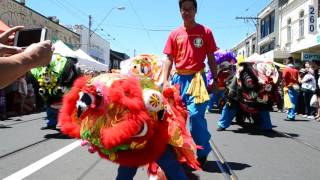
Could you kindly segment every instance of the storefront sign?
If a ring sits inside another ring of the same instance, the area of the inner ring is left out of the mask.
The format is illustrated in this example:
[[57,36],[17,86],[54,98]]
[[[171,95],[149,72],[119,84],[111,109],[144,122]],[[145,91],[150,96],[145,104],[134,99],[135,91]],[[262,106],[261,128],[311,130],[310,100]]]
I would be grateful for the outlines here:
[[303,53],[301,54],[302,58],[301,56],[302,61],[320,61],[320,54],[316,53]]
[[309,34],[315,33],[317,30],[317,12],[318,14],[317,10],[314,5],[309,5],[309,9],[308,24],[308,30]]

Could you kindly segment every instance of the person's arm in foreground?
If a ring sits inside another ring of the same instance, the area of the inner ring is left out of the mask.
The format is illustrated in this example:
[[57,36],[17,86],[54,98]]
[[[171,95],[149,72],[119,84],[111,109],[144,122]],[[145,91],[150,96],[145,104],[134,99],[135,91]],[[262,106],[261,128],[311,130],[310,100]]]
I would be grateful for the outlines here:
[[49,64],[52,56],[52,45],[50,41],[44,41],[39,43],[29,46],[24,52],[7,57],[0,57],[0,88],[3,88],[8,85],[31,69],[35,67],[42,66]]
[[171,73],[173,63],[173,59],[172,55],[168,55],[166,60],[165,62],[164,77],[163,87],[165,87],[170,85],[168,81],[170,73]]
[[208,65],[213,77],[216,78],[217,78],[217,67],[215,58],[213,53],[211,53],[207,55],[208,61]]
[[[213,53],[211,53],[207,55],[208,61],[208,65],[211,72],[213,78],[216,79],[217,79],[217,67],[215,57]],[[208,88],[213,90],[213,92],[217,92],[217,88],[218,88],[216,83],[218,82],[214,81],[210,86],[210,87]]]

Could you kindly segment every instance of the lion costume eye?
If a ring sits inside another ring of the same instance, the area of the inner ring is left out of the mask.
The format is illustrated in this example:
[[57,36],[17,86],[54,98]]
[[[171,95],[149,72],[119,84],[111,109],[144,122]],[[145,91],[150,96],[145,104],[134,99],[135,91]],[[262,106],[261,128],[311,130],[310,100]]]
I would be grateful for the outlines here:
[[43,88],[39,88],[39,90],[38,91],[41,96],[44,96],[46,92],[47,91]]
[[143,98],[145,106],[149,111],[153,112],[157,112],[163,109],[162,97],[161,93],[155,90],[151,89],[144,89],[143,92]]
[[60,86],[58,86],[54,89],[54,93],[57,94],[63,94],[64,93],[64,89]]
[[145,67],[141,68],[142,73],[144,74],[148,74],[149,72],[149,68],[147,66],[143,66]]
[[143,126],[139,133],[136,135],[132,137],[142,137],[146,135],[148,131],[148,126],[146,122],[143,122]]
[[94,97],[93,95],[89,93],[85,93],[81,91],[79,94],[79,98],[77,102],[76,103],[77,111],[77,115],[79,118],[81,114],[87,110],[90,105],[94,102]]

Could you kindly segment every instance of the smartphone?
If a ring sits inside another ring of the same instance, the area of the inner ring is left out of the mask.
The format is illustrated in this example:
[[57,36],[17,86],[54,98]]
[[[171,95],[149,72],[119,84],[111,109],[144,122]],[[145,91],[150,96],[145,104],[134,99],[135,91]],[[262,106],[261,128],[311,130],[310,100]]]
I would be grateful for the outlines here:
[[32,44],[35,43],[37,43],[46,40],[47,36],[47,29],[45,28],[37,28],[33,29],[24,29],[16,32],[14,42],[14,46],[21,47],[27,47]]

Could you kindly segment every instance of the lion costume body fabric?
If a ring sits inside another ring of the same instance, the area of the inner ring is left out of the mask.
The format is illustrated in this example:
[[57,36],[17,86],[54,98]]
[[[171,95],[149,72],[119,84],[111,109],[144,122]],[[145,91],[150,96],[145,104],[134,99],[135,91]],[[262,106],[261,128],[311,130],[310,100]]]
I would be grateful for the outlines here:
[[192,167],[199,169],[194,153],[197,148],[186,128],[187,112],[182,103],[177,86],[168,88],[161,91],[150,74],[148,72],[152,70],[152,64],[149,68],[150,58],[143,58],[143,65],[140,63],[133,65],[140,56],[127,62],[129,71],[135,74],[103,74],[93,78],[85,77],[81,77],[76,81],[68,94],[64,97],[63,106],[59,115],[59,122],[62,132],[72,137],[83,139],[89,142],[89,150],[93,152],[97,151],[101,157],[124,166],[136,167],[156,161],[162,154],[165,150],[168,144],[173,146],[179,160],[186,162]]

